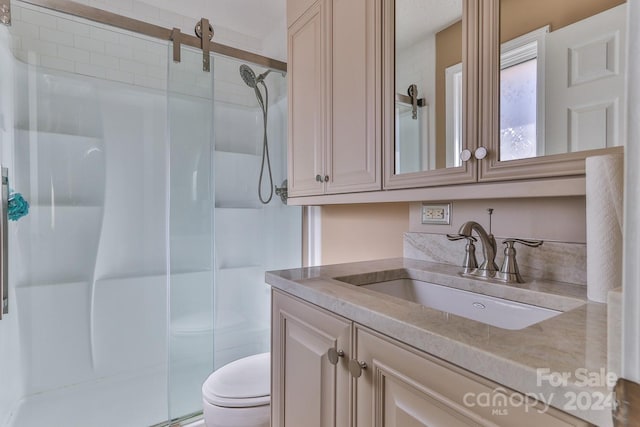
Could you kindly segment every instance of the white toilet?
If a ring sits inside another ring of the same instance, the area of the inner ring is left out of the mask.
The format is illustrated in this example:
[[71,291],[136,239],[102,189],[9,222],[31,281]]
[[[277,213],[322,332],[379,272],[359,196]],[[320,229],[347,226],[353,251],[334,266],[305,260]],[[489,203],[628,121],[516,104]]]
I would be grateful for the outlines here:
[[270,423],[270,353],[263,353],[234,361],[213,372],[204,383],[202,388],[204,421],[207,427],[269,427]]

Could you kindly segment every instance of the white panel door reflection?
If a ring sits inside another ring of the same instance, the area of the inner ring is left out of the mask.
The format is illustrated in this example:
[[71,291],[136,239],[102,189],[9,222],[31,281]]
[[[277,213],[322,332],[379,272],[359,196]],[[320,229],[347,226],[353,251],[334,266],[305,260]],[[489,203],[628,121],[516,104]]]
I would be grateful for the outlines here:
[[546,124],[545,155],[610,147],[624,144],[625,128],[625,79],[624,74],[625,66],[626,8],[626,4],[611,9],[571,25],[549,33],[546,42]]

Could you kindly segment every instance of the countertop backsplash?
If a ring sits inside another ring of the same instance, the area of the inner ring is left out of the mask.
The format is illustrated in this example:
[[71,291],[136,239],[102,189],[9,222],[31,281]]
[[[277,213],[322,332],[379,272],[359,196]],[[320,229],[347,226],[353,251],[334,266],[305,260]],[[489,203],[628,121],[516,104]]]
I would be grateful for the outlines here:
[[[518,266],[521,274],[526,280],[537,279],[542,279],[577,284],[586,286],[587,281],[586,256],[586,243],[569,243],[545,241],[540,248],[532,248],[521,245],[516,245]],[[414,232],[406,232],[404,236],[403,249],[404,257],[414,259],[456,265],[462,265],[465,253],[466,240],[450,241],[442,234]],[[503,237],[495,237],[498,245],[496,256],[496,264],[500,267],[504,257]],[[476,242],[476,258],[480,264],[483,259],[482,246],[480,242]]]

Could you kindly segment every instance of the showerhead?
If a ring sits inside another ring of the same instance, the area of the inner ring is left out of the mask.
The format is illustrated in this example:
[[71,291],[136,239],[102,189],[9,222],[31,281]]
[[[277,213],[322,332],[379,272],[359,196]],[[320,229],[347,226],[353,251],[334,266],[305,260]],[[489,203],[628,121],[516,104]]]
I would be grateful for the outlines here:
[[245,64],[242,64],[239,69],[240,75],[243,80],[248,86],[252,88],[256,88],[257,83],[257,79],[255,74],[251,68]]
[[251,88],[255,88],[258,83],[263,81],[266,76],[272,71],[268,70],[261,74],[256,76],[254,72],[250,67],[245,64],[242,64],[239,69],[241,77],[245,83]]

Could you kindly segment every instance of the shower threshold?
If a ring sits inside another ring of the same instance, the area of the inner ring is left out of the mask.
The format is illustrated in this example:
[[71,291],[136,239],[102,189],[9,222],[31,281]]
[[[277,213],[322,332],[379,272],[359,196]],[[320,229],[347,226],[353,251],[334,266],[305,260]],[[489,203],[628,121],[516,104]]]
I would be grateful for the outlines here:
[[28,396],[20,402],[8,424],[9,427],[39,427],[47,425],[71,427],[85,427],[89,424],[93,427],[144,427],[156,424],[167,417],[167,374],[165,369],[134,377],[94,381]]

